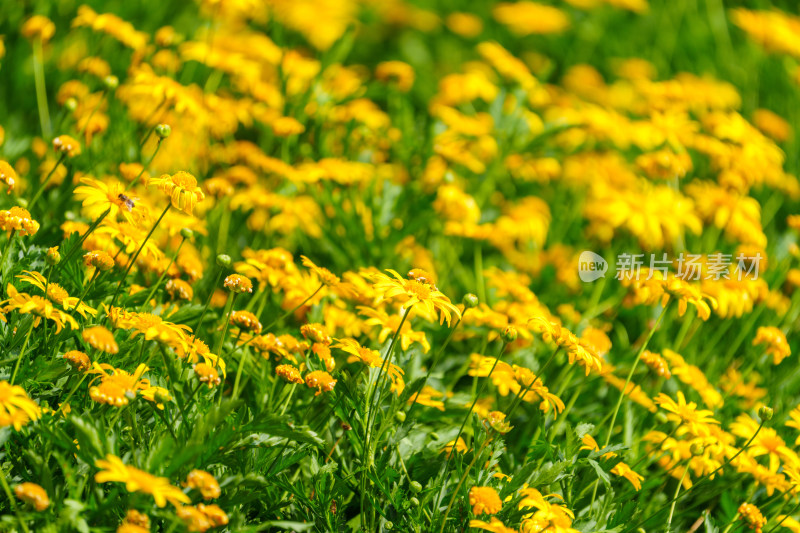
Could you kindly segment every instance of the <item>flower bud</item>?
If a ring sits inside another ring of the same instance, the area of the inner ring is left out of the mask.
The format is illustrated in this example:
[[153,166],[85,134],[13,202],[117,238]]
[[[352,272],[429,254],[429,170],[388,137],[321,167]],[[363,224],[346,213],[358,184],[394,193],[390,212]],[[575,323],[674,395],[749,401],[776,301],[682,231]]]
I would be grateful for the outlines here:
[[419,493],[422,489],[422,484],[417,481],[411,481],[410,484],[410,490],[415,493]]
[[230,256],[226,254],[219,254],[216,258],[216,263],[221,267],[225,268],[229,268],[232,264],[232,260]]
[[166,124],[158,124],[155,128],[155,132],[159,139],[164,139],[170,136],[171,132],[171,127]]
[[465,307],[465,309],[469,309],[477,307],[480,303],[478,298],[475,294],[469,293],[462,298],[462,302]]
[[47,250],[45,260],[47,264],[53,266],[59,263],[61,259],[60,253],[59,252],[58,247],[52,247]]
[[110,75],[104,78],[103,81],[104,86],[109,90],[114,90],[119,86],[119,80],[116,76]]
[[398,422],[403,423],[406,419],[406,413],[403,411],[397,411],[395,414],[395,418]]
[[389,521],[386,521],[384,525],[384,529],[388,530],[392,530],[394,527],[394,526],[393,522]]
[[691,444],[690,449],[690,453],[694,456],[699,456],[703,454],[705,447],[699,442],[695,442]]
[[411,507],[418,507],[420,503],[418,499],[416,497],[412,497],[409,501]]
[[169,391],[159,389],[155,392],[154,397],[157,403],[165,403],[171,401],[172,398]]
[[185,239],[189,239],[190,240],[193,238],[194,234],[193,230],[189,228],[182,228],[180,232],[181,236]]
[[75,111],[76,107],[77,109],[78,104],[77,100],[73,97],[69,97],[64,103],[64,107],[70,112]]
[[773,409],[770,407],[764,405],[759,408],[758,413],[759,418],[762,422],[766,422],[772,419],[773,415]]
[[655,419],[658,424],[665,424],[669,421],[667,415],[661,411],[658,411],[655,416]]
[[513,343],[517,338],[518,334],[516,328],[512,326],[507,326],[503,331],[501,336],[504,342],[509,343]]
[[438,441],[440,437],[439,437],[438,433],[434,432],[430,432],[427,437],[433,441]]

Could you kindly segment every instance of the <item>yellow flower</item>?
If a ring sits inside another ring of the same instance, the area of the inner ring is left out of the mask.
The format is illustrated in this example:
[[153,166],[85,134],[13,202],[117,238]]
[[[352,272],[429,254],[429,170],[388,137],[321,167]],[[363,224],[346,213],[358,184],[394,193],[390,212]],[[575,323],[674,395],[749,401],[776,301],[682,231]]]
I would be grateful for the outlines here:
[[221,494],[221,490],[218,482],[210,473],[196,469],[191,471],[188,475],[184,486],[199,490],[205,500],[208,500],[218,498]]
[[386,61],[378,64],[375,71],[375,77],[379,80],[388,83],[394,83],[398,89],[403,92],[409,91],[413,85],[415,77],[414,69],[409,64],[399,61]]
[[82,338],[92,347],[105,353],[114,354],[118,353],[119,349],[113,335],[109,330],[102,326],[94,326],[84,330],[82,333]]
[[271,126],[274,134],[279,137],[287,137],[300,134],[305,131],[305,127],[293,117],[280,117],[271,122]]
[[[360,314],[370,317],[363,324],[370,326],[378,326],[381,328],[377,338],[379,343],[384,343],[389,336],[394,334],[399,327],[402,320],[402,316],[398,314],[389,315],[381,309],[375,309],[363,306],[358,306]],[[418,342],[422,347],[426,354],[431,348],[424,331],[413,331],[410,322],[406,319],[399,334],[400,345],[403,350],[408,350],[412,342]]]
[[713,413],[708,410],[697,409],[696,402],[687,402],[683,393],[678,390],[677,395],[677,402],[662,392],[654,400],[660,407],[668,412],[668,419],[681,424],[685,424],[688,429],[694,435],[702,437],[710,434],[709,425],[719,424],[719,422],[712,417]]
[[55,25],[51,20],[44,16],[38,15],[34,15],[24,22],[19,32],[27,39],[40,39],[44,42],[49,41],[53,36],[56,30]]
[[133,374],[106,364],[99,364],[95,362],[88,374],[100,374],[100,385],[91,386],[89,392],[90,397],[93,401],[117,407],[122,407],[129,404],[130,400],[136,397],[137,392],[149,388],[150,384],[149,380],[141,380],[141,376],[149,369],[145,364],[139,364]]
[[90,178],[80,178],[81,185],[74,190],[74,194],[77,200],[81,201],[84,213],[91,219],[96,220],[107,210],[109,210],[108,216],[115,220],[121,215],[127,222],[142,225],[149,216],[146,206],[140,203],[138,198],[129,196],[124,185],[117,181],[106,183]]
[[15,385],[11,385],[6,381],[0,381],[0,427],[12,426],[18,431],[29,422],[38,420],[41,416],[41,410],[37,404],[30,399],[22,387]]
[[306,256],[301,256],[302,264],[314,272],[326,286],[336,286],[340,283],[340,279],[329,270],[323,267],[319,267],[315,264]]
[[35,286],[46,293],[47,298],[67,311],[74,309],[85,318],[87,318],[87,314],[95,316],[97,311],[84,303],[77,297],[70,297],[66,290],[56,283],[52,282],[48,283],[46,279],[41,273],[33,271],[23,271],[23,274],[16,277],[22,281]]
[[565,30],[570,24],[569,18],[564,12],[554,7],[544,5],[529,1],[521,1],[517,2],[502,2],[495,5],[491,11],[496,21],[507,26],[515,34],[521,36],[533,34],[542,34],[559,33]]
[[14,489],[15,495],[21,500],[32,505],[36,511],[42,511],[48,508],[50,504],[50,500],[47,493],[44,488],[37,484],[29,482],[25,482],[18,485]]
[[469,492],[469,504],[473,506],[472,511],[474,515],[478,516],[484,513],[495,514],[501,510],[502,506],[502,502],[496,490],[490,487],[473,486]]
[[196,204],[202,201],[205,197],[202,191],[197,185],[197,181],[195,177],[187,172],[180,171],[172,175],[164,174],[157,178],[151,178],[148,183],[159,188],[162,192],[170,197],[172,206],[190,215],[191,215]]
[[297,368],[293,366],[288,364],[278,365],[275,369],[275,373],[284,380],[290,383],[301,384],[304,382],[302,376],[300,372]]
[[0,160],[0,182],[7,184],[7,194],[10,194],[14,189],[16,185],[18,178],[17,174],[14,168],[6,161]]
[[394,270],[386,269],[393,277],[380,273],[372,275],[375,289],[381,293],[380,300],[392,298],[398,296],[404,297],[403,305],[405,310],[418,303],[431,315],[435,316],[437,309],[440,313],[440,324],[446,321],[449,327],[451,322],[451,313],[455,314],[457,318],[461,319],[461,312],[444,294],[438,291],[437,287],[426,280],[418,279],[405,279]]
[[52,140],[53,148],[57,153],[66,154],[66,157],[73,158],[81,154],[81,147],[78,141],[68,135],[61,135]]
[[240,330],[245,331],[245,330],[250,331],[257,335],[261,333],[262,325],[254,314],[245,310],[241,310],[237,311],[232,311],[230,317],[230,324],[237,326]]
[[749,529],[753,530],[757,533],[761,533],[762,529],[767,524],[767,520],[756,506],[748,503],[742,503],[738,509],[738,515],[745,523]]
[[240,274],[231,274],[224,279],[224,287],[235,293],[253,293],[253,285],[250,279]]
[[445,20],[445,24],[449,30],[463,37],[470,38],[478,36],[483,30],[483,22],[480,17],[471,13],[461,12],[456,12],[448,15]]
[[38,326],[43,317],[52,321],[56,324],[56,333],[60,332],[67,323],[71,329],[78,329],[79,325],[75,319],[66,313],[55,308],[49,300],[36,295],[30,295],[26,293],[19,293],[13,285],[9,283],[7,289],[9,299],[0,302],[0,305],[4,305],[3,310],[5,312],[15,310],[23,314],[33,314],[37,317],[34,320],[34,326]]
[[307,374],[305,378],[306,385],[310,388],[317,388],[316,397],[323,392],[331,392],[338,381],[334,379],[329,373],[324,371],[314,371]]
[[193,299],[194,294],[192,286],[185,281],[177,278],[175,278],[168,281],[165,286],[167,293],[174,299],[189,301]]
[[630,466],[623,462],[620,462],[612,468],[611,473],[624,478],[630,482],[637,492],[641,489],[641,482],[644,478],[630,468]]
[[479,529],[493,533],[518,533],[517,529],[510,528],[505,526],[502,521],[501,521],[496,518],[492,517],[488,523],[480,520],[470,520],[469,527]]
[[216,369],[205,363],[198,363],[194,365],[193,369],[198,378],[201,383],[207,383],[209,390],[222,382]]
[[19,236],[33,235],[37,233],[40,227],[39,223],[31,218],[31,214],[25,209],[18,206],[15,206],[8,210],[0,210],[0,230],[10,232],[14,231],[19,232]]
[[440,398],[445,396],[427,384],[421,391],[411,396],[408,401],[409,404],[417,403],[426,406],[435,408],[441,411],[445,411],[444,403],[443,401],[434,399],[434,397]]
[[791,355],[791,349],[783,332],[779,329],[775,327],[770,326],[768,327],[759,327],[755,337],[752,342],[753,346],[760,344],[767,344],[766,353],[773,356],[773,363],[776,365],[780,364],[785,358]]
[[168,479],[154,476],[137,468],[125,465],[119,457],[108,454],[105,459],[97,460],[94,465],[101,470],[94,476],[97,483],[116,482],[125,483],[127,492],[143,492],[151,495],[158,507],[164,507],[168,501],[177,507],[179,503],[189,504],[191,500],[180,489],[170,484]]
[[90,368],[92,364],[87,354],[83,352],[76,350],[72,350],[67,352],[62,357],[69,362],[74,368],[81,372],[85,372]]

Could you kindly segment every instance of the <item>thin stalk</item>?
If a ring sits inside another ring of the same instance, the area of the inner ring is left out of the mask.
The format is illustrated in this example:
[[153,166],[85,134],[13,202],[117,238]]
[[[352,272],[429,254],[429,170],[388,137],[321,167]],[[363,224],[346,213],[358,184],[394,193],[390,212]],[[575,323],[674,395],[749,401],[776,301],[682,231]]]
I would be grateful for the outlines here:
[[14,385],[21,362],[24,357],[29,340],[34,327],[35,320],[31,322],[31,325],[26,336],[15,365],[13,373],[10,381],[10,385]]
[[165,138],[159,138],[157,145],[153,153],[147,163],[142,165],[142,168],[139,173],[136,177],[126,188],[128,190],[132,189],[136,184],[149,166],[155,158],[161,146],[162,142]]
[[186,239],[187,238],[183,237],[180,243],[171,259],[171,260],[142,304],[143,306],[147,304],[153,297],[166,276],[170,268],[175,261]]
[[[639,349],[633,364],[628,374],[612,415],[604,445],[601,448],[605,448],[609,445],[613,431],[614,426],[619,410],[624,399],[626,392],[643,353],[647,347],[671,303],[670,300],[663,308],[656,321],[645,340]],[[591,502],[589,508],[592,509],[596,498],[599,483],[599,479],[595,480]]]
[[9,501],[10,506],[16,515],[19,522],[21,526],[25,533],[30,533],[26,523],[23,518],[16,504],[14,497],[10,488],[3,468],[0,467],[0,484],[2,484],[5,493]]
[[36,94],[38,111],[43,138],[48,139],[52,138],[52,128],[49,111],[46,92],[44,68],[43,67],[43,43],[41,38],[36,38],[33,42],[33,60]]
[[291,315],[306,304],[308,302],[326,285],[323,283],[310,295],[308,297],[295,307],[282,315],[263,328],[263,331],[266,331],[273,326],[280,323],[287,317]]
[[68,262],[81,247],[83,243],[88,237],[99,225],[110,212],[111,208],[108,208],[95,220],[81,237],[78,242],[66,255],[59,263],[57,267],[59,269]]
[[36,193],[28,205],[28,210],[30,211],[36,203],[43,193],[48,183],[52,177],[58,167],[62,164],[66,157],[66,152],[62,152],[59,158],[56,163],[39,186]]
[[670,509],[670,511],[667,522],[666,526],[665,533],[669,533],[674,513],[675,508],[682,484],[689,469],[688,463],[684,469],[683,474],[677,486]]
[[[421,392],[424,388],[428,380],[445,349],[449,343],[455,331],[462,321],[463,317],[467,310],[466,308],[462,314],[462,318],[459,318],[453,327],[449,332],[444,342],[437,352],[423,380],[420,390]],[[415,408],[418,403],[415,401],[411,406],[406,414],[407,414],[407,419],[409,419]]]
[[171,207],[171,203],[168,203],[167,206],[155,223],[130,261],[118,284],[110,305],[109,307],[113,307],[119,295],[122,285],[145,245],[159,224]]

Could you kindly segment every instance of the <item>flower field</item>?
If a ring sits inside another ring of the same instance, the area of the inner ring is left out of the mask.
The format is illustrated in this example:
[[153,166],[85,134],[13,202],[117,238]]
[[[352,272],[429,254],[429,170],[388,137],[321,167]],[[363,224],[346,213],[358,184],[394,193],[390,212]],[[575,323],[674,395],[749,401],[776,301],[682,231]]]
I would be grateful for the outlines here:
[[800,327],[800,15],[794,2],[775,0],[571,0],[511,1],[313,0],[77,1],[9,0],[0,4],[0,460],[0,532],[119,532],[693,533],[800,532],[800,379],[797,334]]

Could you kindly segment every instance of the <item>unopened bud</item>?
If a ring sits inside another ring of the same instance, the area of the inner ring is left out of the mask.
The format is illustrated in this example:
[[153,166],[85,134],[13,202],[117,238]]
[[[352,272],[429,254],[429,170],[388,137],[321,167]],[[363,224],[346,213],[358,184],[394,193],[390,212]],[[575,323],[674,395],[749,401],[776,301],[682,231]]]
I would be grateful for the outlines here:
[[758,411],[758,416],[762,422],[766,422],[772,419],[774,413],[772,408],[767,406],[761,406]]
[[155,132],[158,137],[162,139],[169,137],[171,133],[171,127],[166,124],[158,124],[155,128]]
[[465,307],[465,309],[469,309],[477,307],[480,303],[478,298],[475,294],[469,293],[462,298],[462,302]]
[[64,103],[64,107],[69,111],[75,111],[75,109],[77,109],[78,104],[77,100],[73,97],[69,97],[71,98],[66,99]]
[[108,90],[113,90],[117,88],[119,84],[119,80],[116,76],[110,75],[103,78],[103,82],[105,86]]
[[422,489],[422,484],[417,481],[411,481],[410,484],[410,490],[415,493],[419,493]]
[[655,419],[658,424],[666,424],[669,420],[666,414],[660,411],[658,411],[655,416]]
[[699,456],[703,454],[705,447],[699,442],[695,442],[691,444],[690,449],[690,453],[694,456]]
[[58,247],[52,247],[48,249],[46,255],[45,260],[47,264],[53,266],[59,263],[61,259],[60,253],[59,252]]
[[517,339],[518,333],[516,328],[512,326],[507,326],[502,333],[502,339],[507,343],[512,343]]
[[230,256],[226,254],[219,254],[216,258],[216,263],[221,267],[228,268],[232,265],[232,260]]
[[395,414],[395,418],[398,422],[403,423],[406,419],[406,413],[403,411],[397,411]]
[[180,232],[181,236],[185,239],[192,239],[194,235],[194,231],[189,228],[182,228]]

